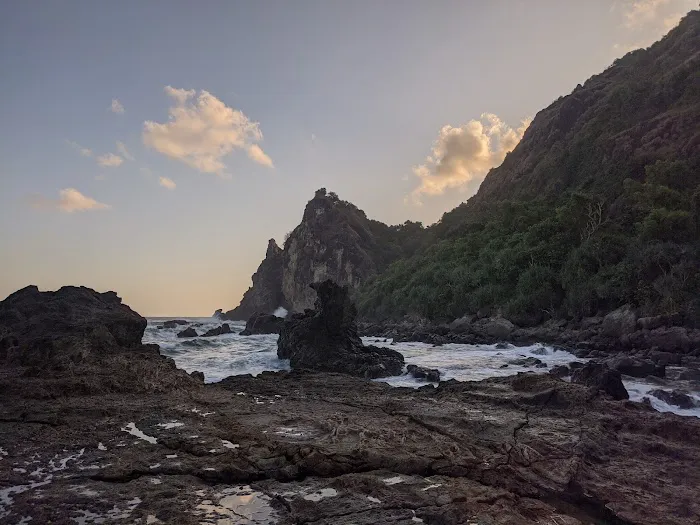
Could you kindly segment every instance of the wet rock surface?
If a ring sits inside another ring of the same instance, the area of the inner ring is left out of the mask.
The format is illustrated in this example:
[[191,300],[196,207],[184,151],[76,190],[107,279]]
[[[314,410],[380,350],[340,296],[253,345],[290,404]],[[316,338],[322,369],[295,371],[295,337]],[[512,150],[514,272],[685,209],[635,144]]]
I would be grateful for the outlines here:
[[198,335],[194,327],[189,327],[179,332],[178,331],[177,337],[182,338],[186,338],[197,337]]
[[664,401],[669,404],[677,406],[683,409],[690,409],[697,406],[695,400],[686,393],[677,390],[669,391],[659,389],[648,392],[649,394]]
[[357,313],[355,306],[349,298],[347,287],[337,285],[331,279],[323,282],[310,285],[317,292],[316,309],[293,315],[284,322],[278,342],[278,356],[282,359],[290,359],[291,368],[344,373],[367,378],[375,378],[402,374],[404,363],[403,356],[394,350],[372,346],[365,346],[358,335],[355,321]]
[[229,323],[224,323],[220,326],[209,330],[202,334],[202,337],[212,337],[232,333]]
[[256,313],[250,317],[246,323],[245,329],[239,335],[272,334],[279,334],[282,326],[284,322],[284,318],[272,314]]
[[422,379],[428,382],[440,382],[440,372],[436,369],[432,369],[411,364],[406,367],[407,369],[407,373],[414,377],[418,379]]
[[610,369],[606,364],[593,362],[589,362],[582,367],[575,369],[571,376],[571,382],[589,387],[595,391],[601,391],[607,394],[614,399],[619,400],[629,399],[629,395],[622,382],[620,371]]

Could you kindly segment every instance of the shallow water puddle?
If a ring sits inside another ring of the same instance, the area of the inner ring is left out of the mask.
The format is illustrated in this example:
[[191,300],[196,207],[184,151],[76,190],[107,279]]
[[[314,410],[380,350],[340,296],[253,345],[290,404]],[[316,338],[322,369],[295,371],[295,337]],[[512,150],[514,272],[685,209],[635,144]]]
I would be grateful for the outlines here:
[[126,426],[121,428],[121,430],[148,442],[153,444],[157,444],[157,438],[147,435],[137,428],[134,422],[129,422]]
[[127,501],[123,509],[116,505],[104,514],[98,514],[85,509],[80,509],[75,511],[82,514],[81,516],[73,517],[70,519],[79,525],[98,524],[107,522],[109,520],[127,520],[134,510],[142,501],[139,497],[135,497],[131,500]]
[[216,494],[218,504],[211,500],[204,500],[196,507],[195,514],[202,516],[204,520],[199,523],[222,525],[259,525],[275,523],[276,513],[270,505],[270,498],[261,492],[255,491],[248,485],[231,488],[227,488]]
[[156,426],[166,429],[170,429],[184,426],[184,423],[180,422],[176,420],[171,420],[170,422],[162,423],[161,423]]
[[327,488],[319,490],[313,493],[307,494],[303,496],[304,500],[315,502],[321,501],[322,499],[330,497],[334,497],[338,495],[338,493],[335,489],[331,488]]

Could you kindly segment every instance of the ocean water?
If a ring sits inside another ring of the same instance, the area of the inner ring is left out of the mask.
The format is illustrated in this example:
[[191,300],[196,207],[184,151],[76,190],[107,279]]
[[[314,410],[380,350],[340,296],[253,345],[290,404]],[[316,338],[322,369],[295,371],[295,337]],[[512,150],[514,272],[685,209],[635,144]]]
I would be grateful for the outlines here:
[[[157,329],[163,322],[174,318],[149,318],[144,338],[144,343],[155,343],[160,345],[162,354],[174,359],[177,365],[188,372],[197,371],[204,372],[205,382],[216,382],[231,375],[248,374],[256,375],[264,371],[289,370],[289,361],[277,359],[277,335],[238,336],[245,323],[229,322],[233,333],[214,337],[178,338],[177,333],[187,327],[181,326],[170,329]],[[495,345],[476,345],[448,344],[438,347],[418,342],[405,342],[393,344],[391,340],[364,337],[364,343],[395,349],[403,354],[407,363],[426,367],[440,369],[442,380],[477,381],[490,377],[505,376],[527,371],[545,373],[553,366],[567,364],[572,361],[585,361],[568,352],[539,344],[518,347],[508,344],[506,348],[500,348]],[[660,381],[624,377],[624,383],[632,400],[640,401],[647,396],[656,410],[675,413],[680,415],[700,417],[700,408],[681,409],[648,395],[649,391],[656,389],[671,390],[678,388],[686,391],[700,404],[700,387],[697,383],[664,380]],[[187,320],[199,334],[221,325],[222,321],[212,318],[180,318]],[[395,386],[414,387],[424,386],[424,382],[407,375],[376,380]],[[534,357],[546,363],[548,368],[526,367],[510,363],[512,360]]]

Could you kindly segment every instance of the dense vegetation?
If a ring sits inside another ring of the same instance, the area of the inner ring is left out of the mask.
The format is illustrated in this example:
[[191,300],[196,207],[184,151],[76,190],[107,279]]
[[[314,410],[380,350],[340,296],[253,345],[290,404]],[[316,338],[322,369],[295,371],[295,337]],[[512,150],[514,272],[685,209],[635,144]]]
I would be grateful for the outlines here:
[[412,257],[397,261],[361,291],[360,312],[370,318],[398,317],[409,314],[435,319],[446,319],[481,310],[499,311],[522,324],[537,323],[548,317],[588,316],[627,303],[636,304],[647,314],[684,312],[689,321],[697,320],[700,303],[700,170],[683,161],[658,161],[646,167],[643,183],[626,179],[622,194],[611,203],[600,196],[572,193],[560,198],[520,202],[502,201],[488,218],[465,223],[446,237]]
[[549,317],[580,317],[608,311],[623,304],[637,305],[643,314],[682,313],[689,324],[700,323],[700,102],[700,12],[694,10],[671,33],[648,49],[632,52],[538,114],[518,145],[499,166],[490,172],[475,197],[444,215],[423,237],[428,246],[396,261],[360,290],[359,305],[362,316],[378,319],[417,315],[433,319],[448,319],[482,310],[500,312],[521,324],[537,323]]

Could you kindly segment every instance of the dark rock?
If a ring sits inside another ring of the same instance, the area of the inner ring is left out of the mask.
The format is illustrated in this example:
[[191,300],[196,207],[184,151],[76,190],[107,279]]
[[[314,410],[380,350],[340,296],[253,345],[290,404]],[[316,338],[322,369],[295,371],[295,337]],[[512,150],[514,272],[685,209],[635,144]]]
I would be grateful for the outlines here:
[[657,389],[649,392],[649,394],[671,405],[677,406],[682,409],[691,409],[697,407],[698,403],[691,397],[687,394],[678,390],[668,391]]
[[537,355],[547,355],[548,353],[547,349],[541,346],[532,350],[531,349],[531,353]]
[[224,314],[222,310],[223,309],[217,309],[212,316],[215,319],[222,319],[224,318]]
[[203,372],[198,371],[194,371],[190,373],[190,375],[191,377],[203,383],[205,379]]
[[571,370],[568,366],[564,365],[558,365],[553,367],[549,370],[549,374],[555,377],[562,378],[571,376]]
[[522,358],[510,360],[508,363],[509,364],[527,367],[538,366],[544,364],[540,359],[533,357],[522,357]]
[[619,371],[610,369],[606,364],[591,362],[573,371],[572,376],[572,382],[584,385],[596,390],[602,391],[606,393],[616,400],[629,399],[629,395],[624,386],[621,379],[621,375]]
[[636,330],[636,326],[637,318],[635,313],[628,304],[607,314],[603,319],[601,326],[601,330],[604,336],[619,338]]
[[278,357],[282,359],[290,359],[291,368],[303,368],[322,371],[340,372],[363,377],[373,378],[402,374],[404,360],[401,354],[393,350],[371,346],[364,346],[358,334],[355,321],[357,313],[355,306],[348,297],[348,288],[339,286],[330,280],[322,282],[310,285],[318,293],[314,310],[309,310],[302,314],[296,314],[284,322],[278,341]]
[[602,323],[603,319],[602,317],[589,317],[581,320],[580,326],[581,330],[587,330],[593,327],[598,327]]
[[660,351],[677,352],[685,352],[689,350],[691,346],[691,341],[689,337],[688,330],[683,327],[676,326],[664,327],[655,329],[650,331],[647,336],[649,346],[656,346]]
[[179,326],[188,324],[188,321],[184,320],[168,320],[163,323],[163,328],[176,328]]
[[201,337],[212,337],[232,333],[230,327],[228,323],[224,323],[220,326],[215,328],[210,329],[204,333]]
[[12,294],[0,303],[0,359],[24,365],[48,365],[62,360],[80,361],[92,355],[104,354],[114,350],[139,347],[146,327],[146,319],[123,304],[115,292],[100,293],[85,287],[66,286],[54,292],[40,292],[36,286],[29,286]]
[[622,374],[634,377],[643,378],[651,375],[661,377],[665,377],[665,367],[658,365],[651,361],[633,358],[628,356],[618,356],[604,361],[610,368],[618,371]]
[[584,367],[585,365],[585,363],[580,362],[576,361],[571,361],[573,362],[569,362],[568,365],[571,370],[573,370]]
[[503,340],[508,338],[516,328],[514,324],[507,319],[500,317],[489,317],[480,319],[474,322],[471,327],[472,331],[479,335],[485,336],[490,338]]
[[189,327],[184,330],[178,333],[177,337],[181,338],[192,337],[197,337],[198,335],[195,329],[191,327]]
[[278,317],[272,314],[256,313],[250,317],[246,323],[245,329],[239,335],[270,334],[279,334],[282,326],[284,322],[284,318]]
[[507,343],[499,342],[501,343],[497,343],[495,347],[497,349],[507,349],[511,346]]
[[422,367],[415,365],[410,364],[406,366],[407,372],[415,378],[420,379],[424,379],[429,382],[440,382],[440,374],[439,370],[435,369],[430,369]]

